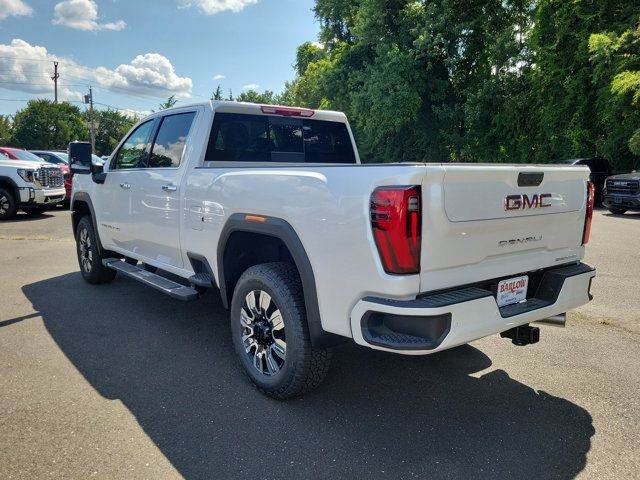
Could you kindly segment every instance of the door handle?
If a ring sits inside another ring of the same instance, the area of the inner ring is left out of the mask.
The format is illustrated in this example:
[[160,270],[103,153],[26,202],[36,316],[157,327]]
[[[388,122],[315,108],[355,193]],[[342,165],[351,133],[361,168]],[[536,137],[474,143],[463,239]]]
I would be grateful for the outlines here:
[[173,192],[177,191],[177,186],[173,185],[162,185],[162,190],[168,192]]
[[120,183],[120,187],[124,189],[130,189],[131,185],[129,183],[123,182],[124,183]]

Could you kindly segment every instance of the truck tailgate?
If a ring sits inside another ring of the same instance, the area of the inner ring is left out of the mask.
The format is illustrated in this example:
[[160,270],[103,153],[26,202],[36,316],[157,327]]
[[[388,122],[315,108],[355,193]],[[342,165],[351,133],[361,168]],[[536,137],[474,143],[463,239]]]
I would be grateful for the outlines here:
[[588,170],[582,167],[527,166],[444,165],[437,169],[428,167],[423,187],[423,217],[421,271],[421,290],[428,291],[511,275],[579,260],[583,255],[582,238],[585,219]]

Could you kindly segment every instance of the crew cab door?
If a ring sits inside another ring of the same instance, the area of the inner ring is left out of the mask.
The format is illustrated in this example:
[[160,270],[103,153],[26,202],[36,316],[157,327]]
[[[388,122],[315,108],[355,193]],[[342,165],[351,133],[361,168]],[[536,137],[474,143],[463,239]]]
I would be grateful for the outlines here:
[[133,200],[132,221],[135,225],[137,236],[135,243],[135,254],[150,259],[155,262],[179,268],[183,267],[180,244],[181,193],[180,187],[185,168],[183,158],[187,139],[196,115],[194,110],[174,113],[158,118],[152,135],[146,167],[137,174],[136,183],[131,189]]
[[111,161],[104,184],[96,186],[96,191],[92,198],[98,213],[98,229],[102,243],[107,247],[114,247],[128,251],[135,251],[135,243],[137,234],[133,218],[134,205],[132,191],[139,183],[141,173],[146,165],[149,140],[154,129],[155,120],[153,119],[141,124],[133,130],[119,148]]

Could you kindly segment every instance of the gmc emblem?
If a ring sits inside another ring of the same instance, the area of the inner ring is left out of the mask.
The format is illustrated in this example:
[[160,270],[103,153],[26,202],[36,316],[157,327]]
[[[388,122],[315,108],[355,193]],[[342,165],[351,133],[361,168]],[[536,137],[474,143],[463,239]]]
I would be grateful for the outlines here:
[[518,195],[510,195],[505,198],[505,210],[508,211],[533,209],[550,207],[551,205],[548,201],[552,196],[552,194],[545,193],[547,194],[534,194],[530,196],[526,194]]

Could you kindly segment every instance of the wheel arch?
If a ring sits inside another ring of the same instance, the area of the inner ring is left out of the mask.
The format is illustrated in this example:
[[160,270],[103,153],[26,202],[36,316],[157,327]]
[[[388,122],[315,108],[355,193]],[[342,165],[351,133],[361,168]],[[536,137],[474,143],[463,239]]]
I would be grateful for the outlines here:
[[97,227],[97,222],[95,214],[95,210],[90,197],[86,192],[75,192],[72,198],[70,206],[72,218],[72,228],[74,236],[75,237],[78,225],[82,217],[86,216],[90,216],[96,237],[98,249],[101,255],[104,251],[104,249],[101,243]]
[[[239,278],[246,269],[254,265],[276,261],[286,261],[294,265],[301,279],[309,332],[313,346],[319,348],[331,346],[346,341],[344,337],[326,332],[322,328],[314,273],[307,254],[299,237],[292,226],[285,220],[274,217],[256,217],[249,214],[239,213],[230,216],[223,228],[218,245],[217,258],[218,282],[224,308],[230,307],[234,289]],[[251,221],[246,218],[260,218],[260,221]]]

